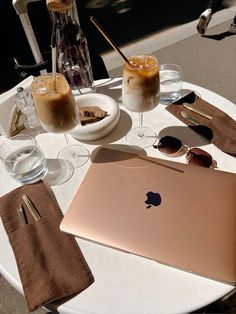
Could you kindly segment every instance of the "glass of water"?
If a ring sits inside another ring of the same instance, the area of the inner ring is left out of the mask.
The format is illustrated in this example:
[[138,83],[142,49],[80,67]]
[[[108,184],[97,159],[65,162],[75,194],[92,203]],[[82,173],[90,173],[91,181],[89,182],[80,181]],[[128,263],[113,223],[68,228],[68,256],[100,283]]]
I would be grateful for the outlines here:
[[161,64],[160,67],[160,102],[163,104],[169,103],[173,103],[175,101],[180,97],[183,83],[183,71],[181,67],[181,66],[174,64]]
[[39,147],[36,141],[32,136],[25,134],[19,134],[7,139],[0,147],[0,157],[3,163],[5,168],[12,177],[13,178],[19,181],[23,184],[29,184],[34,183],[38,181],[44,177],[47,172],[47,166],[45,157],[43,153]]

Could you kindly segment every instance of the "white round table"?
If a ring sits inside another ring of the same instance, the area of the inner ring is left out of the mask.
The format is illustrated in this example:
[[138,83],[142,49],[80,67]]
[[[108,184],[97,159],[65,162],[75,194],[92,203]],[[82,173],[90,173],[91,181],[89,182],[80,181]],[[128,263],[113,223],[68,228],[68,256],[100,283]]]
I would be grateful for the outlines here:
[[[148,259],[129,254],[84,240],[76,238],[96,281],[80,294],[58,307],[57,311],[62,314],[143,314],[188,313],[207,305],[220,298],[232,290],[232,286],[157,263]],[[173,135],[179,138],[188,146],[200,146],[209,152],[217,161],[218,169],[236,173],[236,163],[234,158],[224,153],[185,125],[166,110],[164,105],[160,104],[152,111],[144,114],[144,122],[158,133]],[[0,271],[3,277],[16,289],[23,294],[21,283],[13,253],[3,226],[0,220]],[[114,144],[112,145],[126,144],[125,134],[132,125],[138,125],[138,114],[128,112],[120,103],[121,114],[119,122],[114,130],[104,138],[95,141],[82,143],[92,153],[95,148],[101,145]],[[90,160],[86,165],[77,169],[69,180],[63,184],[54,184],[52,188],[63,212],[65,213],[72,198],[79,186],[90,164]],[[210,91],[195,85],[184,83],[183,88],[196,91],[204,99],[229,114],[232,118],[236,119],[236,106],[226,99]],[[65,143],[64,134],[55,134],[44,133],[37,135],[37,140],[48,160],[56,158],[58,152]],[[121,78],[96,81],[97,92],[109,95],[119,102],[121,95]],[[0,196],[19,186],[6,172],[0,163]],[[185,162],[184,157],[172,158],[165,156],[151,147],[146,149],[147,155],[181,162]],[[70,137],[70,142],[78,142],[74,138]]]

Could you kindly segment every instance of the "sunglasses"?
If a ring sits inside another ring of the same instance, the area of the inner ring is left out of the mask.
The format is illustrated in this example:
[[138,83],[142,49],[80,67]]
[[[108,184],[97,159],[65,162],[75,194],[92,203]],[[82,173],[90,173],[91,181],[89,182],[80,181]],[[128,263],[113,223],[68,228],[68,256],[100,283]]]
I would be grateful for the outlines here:
[[153,147],[157,149],[162,153],[168,156],[172,156],[176,157],[182,155],[184,151],[185,153],[186,151],[186,159],[189,164],[192,164],[208,168],[213,168],[217,167],[217,163],[216,162],[209,153],[199,148],[195,147],[190,149],[185,145],[178,139],[174,137],[170,136],[163,136],[159,141],[157,145],[153,145]]

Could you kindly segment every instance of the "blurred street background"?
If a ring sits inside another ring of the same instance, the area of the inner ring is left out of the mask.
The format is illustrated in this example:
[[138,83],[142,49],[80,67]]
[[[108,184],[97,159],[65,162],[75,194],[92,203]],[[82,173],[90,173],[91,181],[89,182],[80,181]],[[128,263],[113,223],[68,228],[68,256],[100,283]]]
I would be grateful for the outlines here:
[[[133,0],[99,0],[76,1],[77,3],[81,23],[90,44],[96,48],[100,53],[112,49],[111,47],[97,30],[94,25],[93,26],[89,20],[89,16],[94,16],[107,32],[119,46],[129,43],[133,41],[140,40],[144,37],[170,27],[189,22],[198,18],[200,14],[204,11],[208,3],[208,0],[163,0],[147,0],[143,1]],[[233,1],[225,1],[219,9],[220,10],[230,5]],[[107,4],[104,6],[95,8],[90,6],[101,3]]]
[[[133,0],[76,0],[77,7],[81,26],[87,38],[89,45],[95,49],[98,54],[108,52],[113,49],[90,21],[90,16],[94,16],[112,38],[116,44],[120,46],[140,40],[154,33],[160,32],[165,29],[174,27],[197,19],[201,13],[207,6],[208,0],[147,0],[143,1]],[[0,83],[0,93],[16,85],[20,80],[14,68],[15,65],[14,58],[16,58],[20,65],[33,65],[35,62],[19,17],[16,12],[10,0],[8,1],[0,1],[0,34],[3,45],[0,51],[1,56],[0,60],[1,72],[5,79]],[[29,16],[40,50],[43,55],[45,62],[50,56],[50,43],[52,28],[51,20],[45,4],[45,0],[39,1],[33,0],[37,2],[29,2],[27,6]],[[231,5],[235,0],[226,0],[219,10]]]

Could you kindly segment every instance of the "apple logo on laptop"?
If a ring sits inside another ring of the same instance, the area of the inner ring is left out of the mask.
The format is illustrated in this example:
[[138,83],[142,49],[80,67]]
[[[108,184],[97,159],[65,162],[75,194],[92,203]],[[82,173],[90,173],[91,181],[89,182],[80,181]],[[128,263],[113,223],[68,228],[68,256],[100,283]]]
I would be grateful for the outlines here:
[[151,191],[147,192],[149,193],[146,193],[147,199],[145,202],[148,206],[145,208],[149,208],[153,205],[154,206],[159,206],[161,203],[161,197],[159,193],[155,193]]

